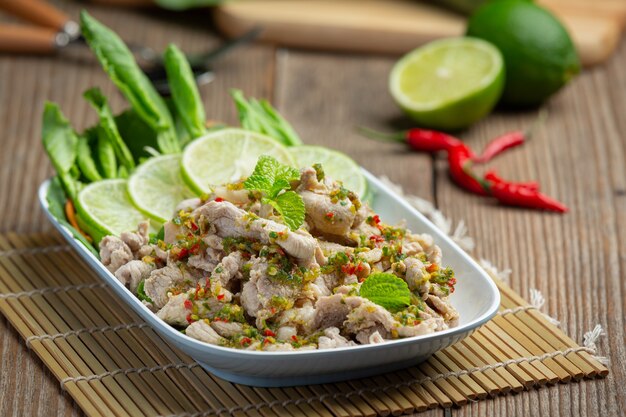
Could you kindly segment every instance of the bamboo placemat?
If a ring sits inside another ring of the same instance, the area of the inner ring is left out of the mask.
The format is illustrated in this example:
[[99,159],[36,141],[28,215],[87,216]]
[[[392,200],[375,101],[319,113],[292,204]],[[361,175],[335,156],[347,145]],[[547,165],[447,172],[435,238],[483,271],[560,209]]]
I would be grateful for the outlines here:
[[116,297],[59,237],[51,235],[28,235],[0,234],[0,310],[7,318],[80,406],[88,416],[225,415],[254,416],[370,416],[408,413],[438,407],[462,406],[468,402],[556,383],[606,376],[609,370],[594,357],[593,335],[585,346],[578,345],[511,289],[493,275],[502,295],[501,309],[496,317],[465,340],[434,355],[427,361],[414,367],[380,376],[339,383],[288,388],[255,388],[229,383],[206,372],[188,356],[171,347]]

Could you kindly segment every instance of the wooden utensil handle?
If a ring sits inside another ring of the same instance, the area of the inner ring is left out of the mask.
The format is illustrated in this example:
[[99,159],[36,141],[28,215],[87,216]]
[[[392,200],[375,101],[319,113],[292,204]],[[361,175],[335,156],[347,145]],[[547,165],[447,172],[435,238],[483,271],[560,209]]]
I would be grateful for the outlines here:
[[0,53],[18,53],[41,54],[51,54],[55,52],[56,48],[56,42],[57,31],[52,29],[29,26],[20,26],[16,25],[2,24],[0,27]]
[[0,9],[5,11],[11,14],[38,25],[43,26],[61,31],[70,19],[67,15],[53,6],[41,0],[0,0]]

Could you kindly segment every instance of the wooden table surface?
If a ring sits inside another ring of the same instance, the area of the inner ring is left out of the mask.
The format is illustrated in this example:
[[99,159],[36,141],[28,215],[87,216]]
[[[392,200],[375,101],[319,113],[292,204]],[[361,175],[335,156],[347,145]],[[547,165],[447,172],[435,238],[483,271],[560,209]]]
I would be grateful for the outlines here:
[[[546,312],[559,319],[570,337],[581,342],[584,333],[599,322],[608,334],[598,342],[599,353],[611,357],[610,374],[606,379],[554,386],[473,403],[459,409],[428,411],[426,416],[523,416],[534,415],[569,416],[617,416],[626,413],[624,387],[626,380],[625,313],[626,251],[626,41],[607,65],[586,71],[547,105],[550,117],[531,142],[492,163],[505,178],[539,180],[547,194],[556,197],[572,208],[566,216],[502,207],[463,192],[449,181],[444,160],[409,152],[401,145],[383,145],[360,138],[353,130],[359,124],[387,130],[408,125],[387,92],[387,76],[395,58],[279,49],[260,45],[245,47],[216,64],[216,80],[200,89],[209,118],[234,123],[237,117],[227,91],[235,86],[249,95],[270,99],[309,143],[330,146],[344,151],[373,173],[387,176],[404,187],[406,191],[432,201],[456,223],[463,219],[477,243],[475,256],[490,259],[497,267],[512,267],[511,286],[526,298],[530,288],[537,288],[547,297]],[[79,46],[53,57],[0,56],[0,231],[34,232],[51,229],[36,202],[36,186],[53,172],[40,144],[40,121],[44,100],[57,101],[78,129],[90,125],[97,117],[80,96],[89,86],[100,85],[116,110],[126,105],[93,57]],[[3,317],[0,322],[0,416],[78,416],[82,413]],[[162,12],[130,11],[88,5],[88,10],[128,40],[160,49],[173,41],[187,51],[199,51],[217,44],[220,39],[210,30],[210,15],[204,11],[173,16]],[[498,133],[530,126],[538,112],[522,112],[497,112],[462,134],[463,139],[478,149]],[[74,18],[82,5],[75,2],[58,2]]]

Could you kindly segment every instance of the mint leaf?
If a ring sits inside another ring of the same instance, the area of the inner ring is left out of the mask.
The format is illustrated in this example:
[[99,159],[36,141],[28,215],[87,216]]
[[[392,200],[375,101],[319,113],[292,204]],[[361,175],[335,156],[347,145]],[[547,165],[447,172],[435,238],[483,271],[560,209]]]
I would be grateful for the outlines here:
[[286,225],[292,230],[297,230],[303,223],[305,219],[305,205],[300,195],[293,191],[288,191],[279,195],[274,199],[269,201],[269,202],[283,218]]
[[247,178],[244,184],[245,189],[263,193],[263,203],[271,205],[282,217],[286,225],[292,230],[296,230],[303,224],[305,216],[305,210],[304,203],[300,195],[290,190],[291,186],[290,182],[298,179],[300,175],[298,170],[282,164],[272,157],[263,155],[259,159],[251,176]]
[[383,307],[391,312],[396,312],[410,305],[410,299],[411,293],[406,282],[400,278],[390,273],[377,273],[371,275],[365,280],[360,288],[360,296],[365,298]]

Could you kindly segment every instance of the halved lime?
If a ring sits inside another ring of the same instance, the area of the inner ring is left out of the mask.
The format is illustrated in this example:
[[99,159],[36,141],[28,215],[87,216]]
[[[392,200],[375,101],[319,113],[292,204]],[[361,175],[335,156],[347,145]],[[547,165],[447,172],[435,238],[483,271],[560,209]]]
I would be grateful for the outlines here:
[[128,180],[128,194],[135,207],[156,221],[163,223],[171,219],[177,206],[182,200],[193,197],[194,193],[188,188],[181,174],[181,155],[166,155],[151,158],[140,165]]
[[112,179],[95,182],[88,185],[78,194],[76,208],[78,216],[81,220],[80,226],[98,242],[107,234],[119,235],[123,232],[136,230],[139,223],[148,217],[134,207],[127,193],[127,181],[122,179]]
[[389,81],[390,92],[397,103],[410,116],[422,126],[446,130],[454,130],[466,127],[489,113],[500,97],[504,84],[504,65],[502,56],[498,49],[490,43],[476,38],[465,37],[438,40],[416,49],[399,60],[392,69]]
[[212,186],[221,185],[237,181],[250,175],[253,171],[257,161],[261,155],[268,155],[273,157],[283,164],[294,165],[294,161],[287,149],[275,140],[267,136],[246,130],[229,128],[216,131],[195,140],[185,148],[182,158],[182,174],[185,181],[193,190],[200,194],[210,192]]
[[298,168],[309,167],[317,163],[321,164],[326,175],[332,179],[341,181],[346,188],[354,192],[360,197],[364,197],[367,191],[367,182],[358,164],[346,155],[338,151],[318,146],[304,146],[289,147],[289,150],[294,157]]

